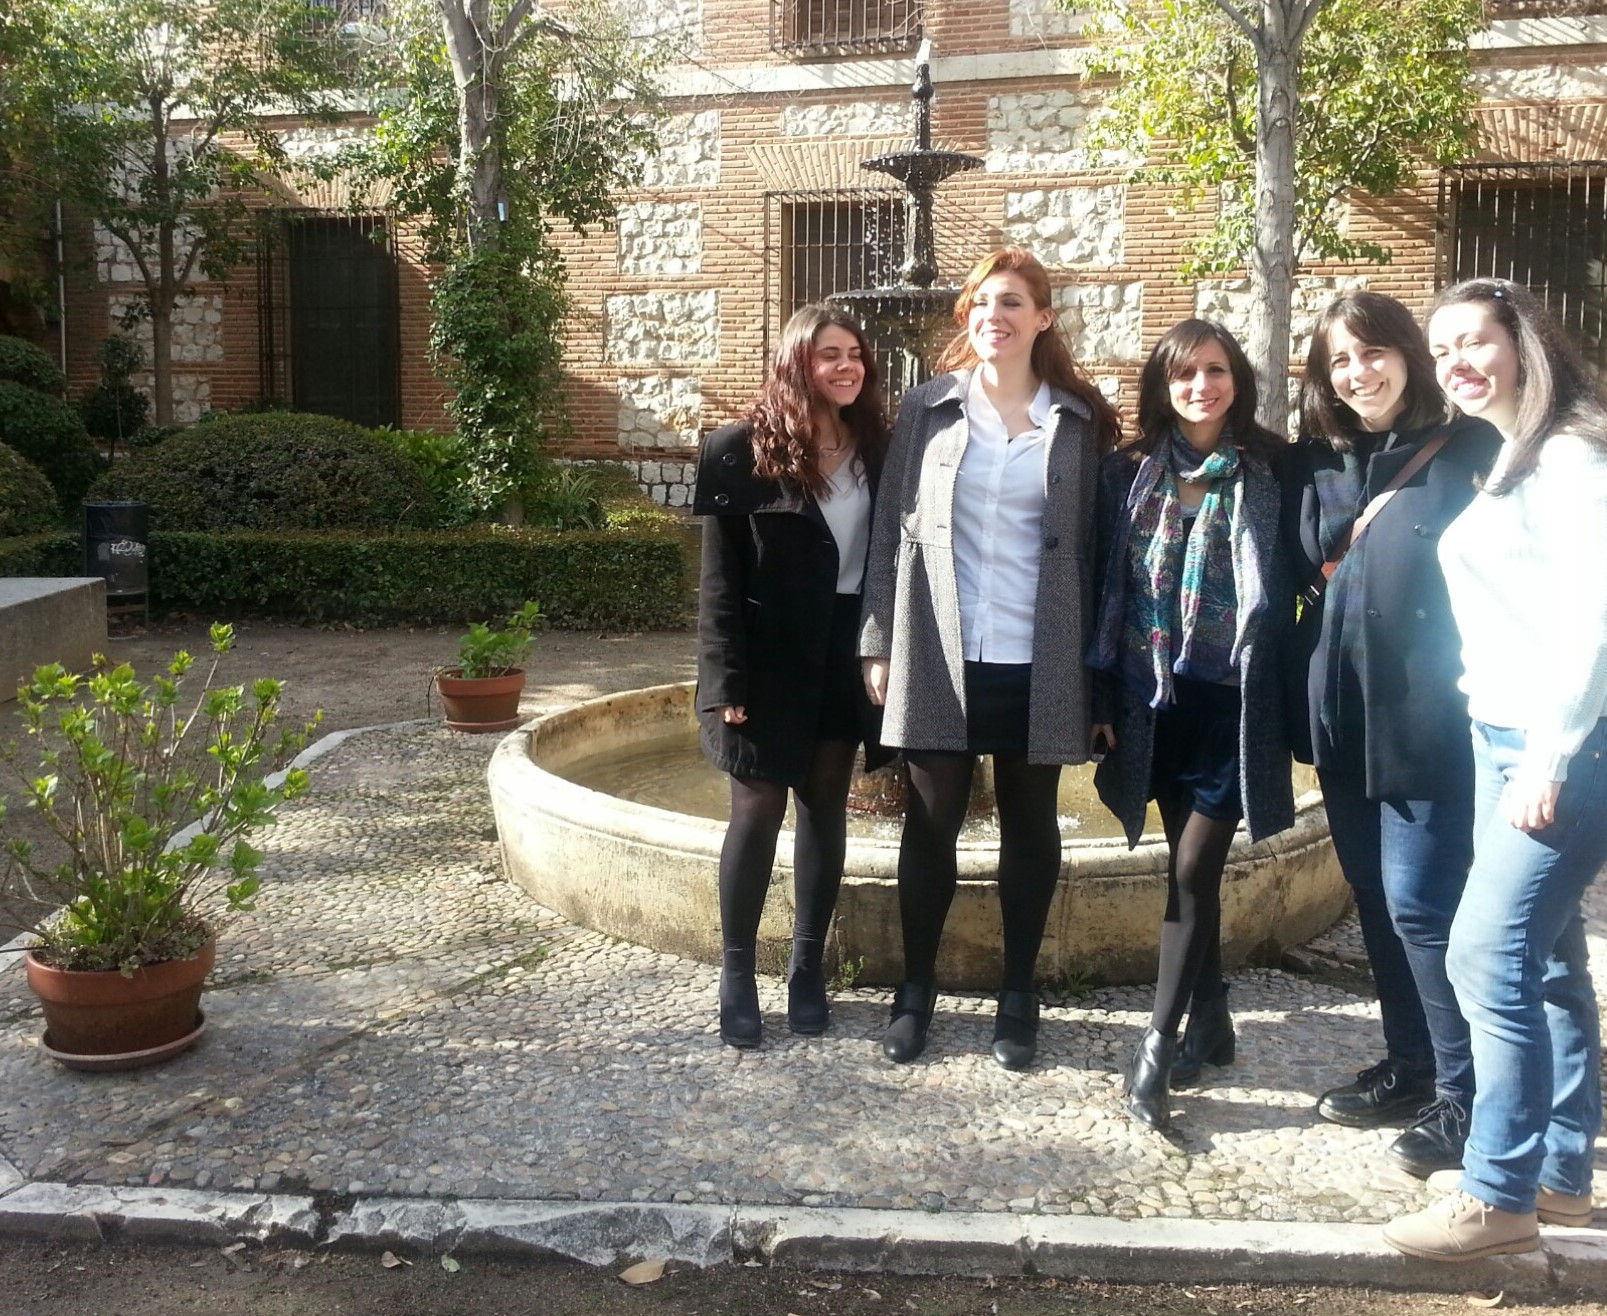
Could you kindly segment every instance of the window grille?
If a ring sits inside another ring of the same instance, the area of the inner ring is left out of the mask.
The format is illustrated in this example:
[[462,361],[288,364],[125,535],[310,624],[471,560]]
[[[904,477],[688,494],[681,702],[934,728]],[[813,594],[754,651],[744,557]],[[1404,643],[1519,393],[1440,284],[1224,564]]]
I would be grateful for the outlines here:
[[1607,372],[1607,160],[1559,164],[1501,164],[1457,166],[1442,172],[1440,191],[1440,248],[1437,275],[1440,286],[1473,277],[1501,277],[1526,285],[1547,305],[1599,375]]
[[394,234],[383,215],[354,216],[297,209],[268,216],[256,251],[260,398],[373,427],[400,423],[400,320],[398,296],[398,255]]
[[[765,357],[768,362],[782,327],[798,308],[845,291],[898,284],[905,234],[905,196],[901,191],[869,189],[854,191],[822,191],[766,194],[766,292]],[[912,367],[907,353],[894,343],[879,341],[872,326],[866,328],[891,406],[896,404]]]
[[889,53],[913,50],[922,39],[922,0],[772,0],[772,48],[789,54],[822,56],[869,53]]
[[1487,21],[1578,17],[1607,14],[1607,0],[1485,0],[1484,8]]

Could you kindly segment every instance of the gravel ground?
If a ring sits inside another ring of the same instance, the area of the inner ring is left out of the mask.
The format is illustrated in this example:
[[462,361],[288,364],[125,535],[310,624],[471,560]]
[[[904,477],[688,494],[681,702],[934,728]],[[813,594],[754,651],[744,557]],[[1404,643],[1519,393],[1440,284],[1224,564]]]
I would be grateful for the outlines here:
[[[891,1067],[879,1055],[884,993],[843,991],[828,1036],[801,1040],[785,1032],[781,983],[766,981],[767,1046],[753,1054],[721,1047],[713,1023],[716,971],[565,924],[501,879],[483,776],[495,737],[460,737],[430,722],[351,737],[315,767],[315,789],[269,835],[259,913],[228,928],[207,1005],[210,1032],[199,1049],[163,1068],[129,1075],[79,1076],[46,1064],[35,1049],[40,1020],[18,974],[0,970],[0,1153],[21,1178],[77,1183],[447,1197],[810,1205],[1272,1221],[1377,1222],[1426,1200],[1421,1186],[1384,1165],[1391,1130],[1348,1131],[1314,1118],[1316,1093],[1377,1056],[1376,1005],[1353,989],[1359,946],[1350,926],[1314,943],[1300,963],[1346,968],[1352,979],[1257,968],[1233,979],[1240,1060],[1179,1097],[1171,1136],[1142,1131],[1121,1114],[1118,1071],[1146,1023],[1148,989],[1106,987],[1046,1008],[1038,1065],[1022,1075],[1003,1072],[986,1056],[992,1002],[976,995],[943,995],[928,1056],[913,1066]],[[450,654],[450,636],[243,628],[239,657],[251,674],[292,672],[294,696],[330,707],[330,725],[361,725],[423,711],[404,694]],[[527,707],[531,712],[611,689],[685,677],[691,664],[689,636],[545,637]],[[1593,953],[1607,955],[1607,893],[1595,888],[1592,911]],[[170,632],[125,643],[164,652],[184,635]]]

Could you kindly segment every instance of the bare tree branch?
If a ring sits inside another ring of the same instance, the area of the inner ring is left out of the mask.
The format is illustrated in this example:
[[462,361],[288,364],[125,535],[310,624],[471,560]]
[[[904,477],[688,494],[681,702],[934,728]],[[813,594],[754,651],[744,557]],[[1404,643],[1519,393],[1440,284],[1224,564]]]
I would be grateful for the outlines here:
[[1262,28],[1259,23],[1252,23],[1247,15],[1236,0],[1212,0],[1213,4],[1233,22],[1243,33],[1253,46],[1259,50],[1263,37]]

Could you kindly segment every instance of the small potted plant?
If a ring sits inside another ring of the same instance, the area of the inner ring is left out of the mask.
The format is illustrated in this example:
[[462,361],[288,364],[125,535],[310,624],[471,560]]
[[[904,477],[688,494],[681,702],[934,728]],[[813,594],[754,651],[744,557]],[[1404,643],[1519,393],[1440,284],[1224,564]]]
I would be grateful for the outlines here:
[[275,808],[307,790],[307,773],[295,767],[277,777],[273,771],[301,749],[319,718],[296,732],[278,729],[282,682],[259,678],[248,687],[215,684],[219,660],[233,645],[232,627],[214,624],[210,633],[213,661],[199,692],[193,691],[192,655],[180,651],[163,674],[142,682],[128,663],[114,666],[98,654],[91,675],[80,677],[55,664],[39,668],[18,696],[27,751],[14,741],[0,748],[0,759],[50,838],[36,847],[0,798],[0,906],[50,910],[30,928],[35,942],[26,952],[27,980],[44,1007],[46,1053],[69,1066],[87,1069],[126,1069],[174,1056],[196,1042],[205,1023],[197,1003],[214,958],[218,925],[228,914],[252,910],[262,855],[246,837],[275,821]]
[[499,629],[488,623],[475,623],[459,641],[459,665],[438,670],[434,679],[444,707],[447,727],[464,732],[498,732],[512,729],[519,724],[518,704],[526,679],[521,665],[530,650],[532,632],[546,621],[537,602],[528,601]]

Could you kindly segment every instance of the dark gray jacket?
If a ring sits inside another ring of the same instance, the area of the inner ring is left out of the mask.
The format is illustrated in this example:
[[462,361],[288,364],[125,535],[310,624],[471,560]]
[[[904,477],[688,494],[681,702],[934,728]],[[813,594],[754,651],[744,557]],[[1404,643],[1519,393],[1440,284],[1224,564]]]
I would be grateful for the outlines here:
[[[964,407],[971,372],[963,371],[935,378],[908,393],[903,400],[878,493],[864,593],[860,654],[891,661],[882,742],[904,748],[962,751],[967,748],[963,653],[952,527],[957,473],[970,433]],[[1089,696],[1084,658],[1093,618],[1094,499],[1098,463],[1091,409],[1071,393],[1052,389],[1041,556],[1034,621],[1028,757],[1034,763],[1082,763],[1088,758]]]
[[[1265,466],[1247,461],[1241,507],[1252,553],[1261,570],[1268,607],[1252,621],[1240,654],[1240,788],[1249,835],[1254,841],[1292,826],[1295,817],[1280,657],[1293,619],[1293,593],[1279,540],[1281,489]],[[1100,798],[1121,823],[1131,846],[1136,846],[1142,834],[1150,788],[1156,717],[1144,694],[1110,673],[1096,673],[1095,721],[1112,723],[1117,744],[1096,772],[1095,782]],[[1125,567],[1109,557],[1143,453],[1130,447],[1109,455],[1101,465],[1099,491],[1100,580],[1105,588],[1110,574]],[[1234,540],[1238,557],[1242,541]]]

